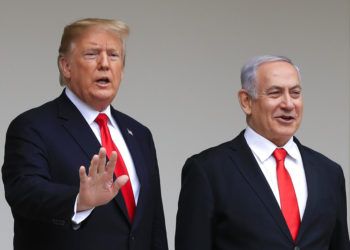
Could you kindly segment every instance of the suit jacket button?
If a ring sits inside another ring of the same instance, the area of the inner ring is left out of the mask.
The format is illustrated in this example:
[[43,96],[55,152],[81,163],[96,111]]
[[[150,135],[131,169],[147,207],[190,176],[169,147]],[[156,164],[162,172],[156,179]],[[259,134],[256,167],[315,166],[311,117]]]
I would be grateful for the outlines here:
[[64,220],[58,219],[52,219],[52,223],[55,225],[60,226],[64,226],[66,222]]
[[296,247],[295,245],[294,250],[300,250],[300,249],[297,245]]

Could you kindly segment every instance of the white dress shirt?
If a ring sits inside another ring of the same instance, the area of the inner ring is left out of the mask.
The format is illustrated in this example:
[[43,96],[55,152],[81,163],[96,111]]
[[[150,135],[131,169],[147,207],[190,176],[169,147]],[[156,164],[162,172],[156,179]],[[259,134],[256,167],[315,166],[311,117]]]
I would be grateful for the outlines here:
[[[125,164],[128,171],[129,177],[134,195],[136,206],[138,200],[140,189],[140,185],[139,180],[137,176],[135,168],[131,155],[122,135],[118,126],[116,122],[111,114],[110,105],[104,111],[100,112],[93,109],[85,103],[78,98],[69,88],[66,88],[65,92],[67,96],[77,108],[80,112],[94,133],[99,142],[101,143],[101,139],[99,125],[95,121],[95,120],[99,113],[103,113],[107,115],[109,119],[108,123],[108,127],[110,131],[112,139],[121,154]],[[89,216],[93,209],[88,210],[80,212],[76,212],[76,208],[77,202],[75,202],[74,210],[74,214],[72,220],[74,223],[79,224]],[[98,152],[95,153],[98,154]]]
[[[280,200],[277,180],[276,167],[276,161],[273,155],[273,151],[278,147],[270,141],[265,138],[257,133],[251,128],[247,127],[245,131],[244,136],[246,140],[248,145],[252,151],[254,156],[270,187],[280,207]],[[305,209],[307,198],[307,186],[303,164],[300,152],[292,137],[283,147],[287,151],[287,155],[285,161],[285,166],[290,176],[295,190],[299,208],[300,215],[302,220]]]

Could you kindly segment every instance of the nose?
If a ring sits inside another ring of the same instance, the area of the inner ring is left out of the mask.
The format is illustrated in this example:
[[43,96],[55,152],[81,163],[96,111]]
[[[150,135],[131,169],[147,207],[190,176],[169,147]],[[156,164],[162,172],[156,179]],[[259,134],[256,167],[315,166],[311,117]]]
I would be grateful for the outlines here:
[[108,70],[109,68],[109,62],[107,53],[104,52],[103,54],[102,52],[99,58],[99,70]]
[[294,108],[294,104],[293,99],[290,95],[289,93],[285,93],[282,98],[283,98],[281,104],[282,108],[289,110],[293,109]]

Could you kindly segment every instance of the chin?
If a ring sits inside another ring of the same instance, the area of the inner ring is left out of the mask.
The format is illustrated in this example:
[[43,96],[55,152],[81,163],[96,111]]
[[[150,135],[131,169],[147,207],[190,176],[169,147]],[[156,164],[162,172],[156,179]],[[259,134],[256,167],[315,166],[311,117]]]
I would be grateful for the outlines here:
[[98,111],[102,111],[107,108],[106,107],[110,105],[113,100],[113,97],[103,97],[95,95],[91,97],[88,104],[94,108],[94,109]]
[[92,98],[98,101],[99,102],[111,102],[114,98],[116,96],[116,92],[112,91],[101,91],[99,92],[94,94]]
[[285,133],[279,133],[279,138],[283,138],[283,141],[287,142],[289,139],[293,137],[294,133],[289,133],[283,132]]

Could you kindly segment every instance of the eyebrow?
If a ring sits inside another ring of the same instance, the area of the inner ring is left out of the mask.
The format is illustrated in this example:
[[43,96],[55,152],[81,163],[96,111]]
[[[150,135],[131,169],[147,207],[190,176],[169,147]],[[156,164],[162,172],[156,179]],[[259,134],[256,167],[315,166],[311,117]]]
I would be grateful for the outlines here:
[[99,44],[95,42],[91,41],[90,42],[86,42],[86,44],[95,46],[99,46]]
[[[92,42],[88,42],[85,46],[87,47],[84,49],[100,49],[104,47],[98,44],[99,43]],[[122,51],[122,49],[112,46],[113,47],[107,47],[107,50]]]
[[[273,85],[267,89],[265,90],[267,91],[275,89],[281,89],[285,88],[280,86],[274,85]],[[287,89],[302,89],[301,85],[300,84],[296,84],[298,85],[295,85]]]

